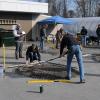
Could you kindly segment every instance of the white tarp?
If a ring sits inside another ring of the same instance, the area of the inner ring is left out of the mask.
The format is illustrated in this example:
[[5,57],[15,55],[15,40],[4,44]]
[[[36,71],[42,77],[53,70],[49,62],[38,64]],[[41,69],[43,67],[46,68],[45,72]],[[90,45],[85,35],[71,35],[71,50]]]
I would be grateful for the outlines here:
[[99,23],[100,25],[100,17],[86,17],[84,18],[68,18],[70,19],[74,21],[75,21],[75,23],[70,25],[64,25],[64,30],[66,30],[73,33],[79,33],[81,30],[82,26],[85,26],[86,30],[87,29],[89,37],[90,36],[96,36],[96,29],[98,25]]

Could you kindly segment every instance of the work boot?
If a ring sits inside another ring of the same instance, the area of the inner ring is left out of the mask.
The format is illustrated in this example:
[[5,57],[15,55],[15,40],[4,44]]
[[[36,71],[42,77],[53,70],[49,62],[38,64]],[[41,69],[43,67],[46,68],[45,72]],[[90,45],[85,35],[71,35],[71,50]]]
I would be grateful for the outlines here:
[[25,58],[22,56],[18,57],[21,58]]
[[19,55],[19,58],[25,58],[21,55]]
[[86,82],[84,78],[83,80],[80,80],[80,83],[85,83]]
[[15,58],[18,59],[19,59],[18,55],[16,55]]
[[64,78],[67,80],[72,80],[67,76]]

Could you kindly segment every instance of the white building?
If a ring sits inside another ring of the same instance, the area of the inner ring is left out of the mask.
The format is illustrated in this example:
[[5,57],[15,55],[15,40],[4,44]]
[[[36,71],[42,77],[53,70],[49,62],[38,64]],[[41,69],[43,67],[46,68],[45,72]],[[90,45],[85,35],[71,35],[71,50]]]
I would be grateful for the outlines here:
[[[14,25],[18,23],[21,24],[22,28],[27,34],[27,38],[28,40],[33,39],[35,40],[36,36],[37,29],[36,26],[36,22],[39,20],[44,18],[44,17],[39,15],[43,14],[47,14],[48,12],[48,3],[34,2],[30,1],[26,0],[28,1],[14,0],[0,0],[0,29],[12,30],[10,29],[12,29],[12,25]],[[0,36],[1,38],[5,36],[9,36],[7,34],[9,33],[4,33],[0,32]],[[10,35],[11,37],[11,34]]]

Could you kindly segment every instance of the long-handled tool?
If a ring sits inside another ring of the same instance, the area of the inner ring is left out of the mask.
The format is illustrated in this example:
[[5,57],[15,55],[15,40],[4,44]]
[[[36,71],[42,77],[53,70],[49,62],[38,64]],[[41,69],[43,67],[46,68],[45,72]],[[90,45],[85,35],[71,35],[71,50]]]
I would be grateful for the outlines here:
[[59,56],[45,61],[34,62],[34,61],[31,63],[27,65],[33,65],[45,63],[56,59],[61,58]]
[[40,61],[40,63],[47,62],[60,58],[61,57],[54,57],[56,58],[52,58],[48,60],[44,61]]
[[[29,80],[28,79],[27,84],[38,84],[36,83],[41,84],[41,83],[43,84],[39,86],[39,93],[43,93],[44,89],[44,86],[48,83],[53,83],[57,82],[64,83],[74,83],[70,80]],[[45,85],[45,83],[46,83],[46,84]]]
[[72,83],[72,81],[70,80],[61,79],[59,80],[39,80],[41,79],[37,80],[33,79],[34,80],[28,80],[27,82],[28,84],[41,83],[50,83],[57,82],[68,83]]

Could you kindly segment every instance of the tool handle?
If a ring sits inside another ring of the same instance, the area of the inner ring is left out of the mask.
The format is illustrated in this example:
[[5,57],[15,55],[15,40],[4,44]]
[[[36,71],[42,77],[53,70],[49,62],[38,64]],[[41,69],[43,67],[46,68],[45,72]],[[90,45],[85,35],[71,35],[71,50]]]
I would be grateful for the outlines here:
[[53,58],[46,61],[45,62],[51,61],[56,59],[61,58],[59,56],[54,58]]

